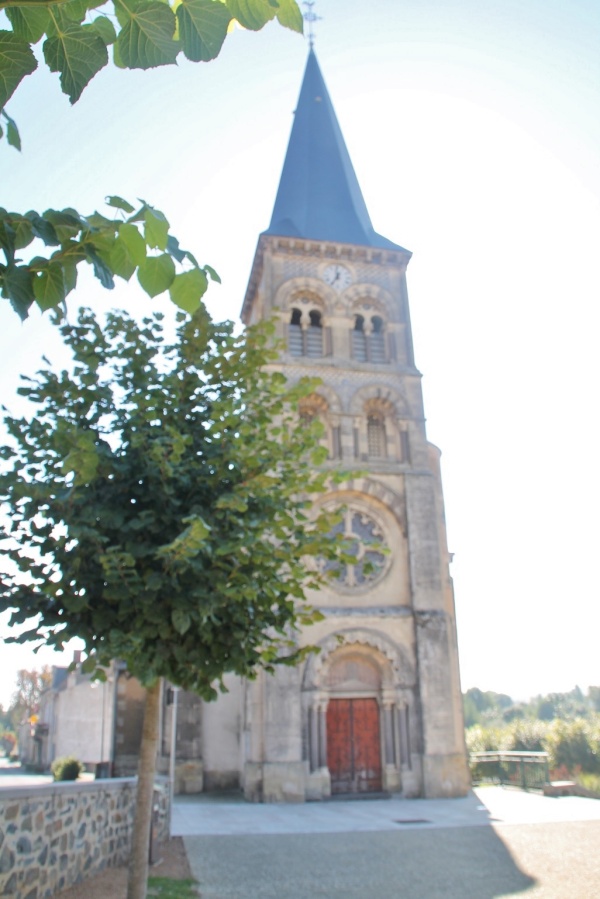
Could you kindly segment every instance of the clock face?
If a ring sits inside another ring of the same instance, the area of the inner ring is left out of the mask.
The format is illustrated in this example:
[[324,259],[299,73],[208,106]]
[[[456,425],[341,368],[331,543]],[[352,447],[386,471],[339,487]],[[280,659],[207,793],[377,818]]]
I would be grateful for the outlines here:
[[324,281],[338,291],[345,289],[350,284],[352,279],[350,271],[343,265],[336,263],[332,263],[326,267],[323,273],[323,277]]

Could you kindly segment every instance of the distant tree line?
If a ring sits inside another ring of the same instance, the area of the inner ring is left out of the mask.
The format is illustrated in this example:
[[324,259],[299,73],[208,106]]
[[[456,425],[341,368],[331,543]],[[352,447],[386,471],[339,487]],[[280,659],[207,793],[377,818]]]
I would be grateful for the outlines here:
[[586,694],[576,685],[573,690],[565,693],[552,693],[537,696],[525,702],[516,702],[506,694],[472,688],[466,691],[463,696],[465,727],[469,728],[477,724],[497,727],[518,719],[552,721],[556,719],[571,720],[578,718],[586,719],[600,712],[600,686],[590,686]]
[[15,691],[7,708],[0,704],[0,751],[7,755],[13,751],[16,743],[16,733],[20,724],[28,719],[39,711],[40,698],[43,690],[50,686],[51,678],[50,669],[46,666],[40,670],[19,670],[17,674]]
[[551,779],[575,779],[596,792],[600,792],[600,686],[591,686],[585,694],[578,686],[569,692],[539,695],[526,702],[514,702],[508,695],[472,688],[463,695],[467,746],[470,753],[499,750],[548,752],[550,757]]

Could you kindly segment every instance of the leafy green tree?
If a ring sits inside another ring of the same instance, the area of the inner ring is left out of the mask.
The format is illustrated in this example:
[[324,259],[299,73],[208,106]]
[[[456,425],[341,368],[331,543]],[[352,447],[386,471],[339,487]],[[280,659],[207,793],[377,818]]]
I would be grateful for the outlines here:
[[551,756],[552,766],[556,768],[565,766],[573,777],[580,770],[585,773],[596,774],[600,773],[600,728],[592,722],[581,719],[576,719],[571,721],[559,720],[554,721],[548,731],[545,741],[545,747]]
[[[193,61],[210,61],[218,55],[233,22],[256,32],[273,19],[301,34],[304,20],[295,0],[172,0],[65,0],[0,0],[12,30],[0,30],[0,137],[5,133],[9,143],[20,149],[19,129],[4,107],[23,79],[38,67],[32,47],[42,40],[43,57],[51,70],[59,73],[61,87],[73,104],[93,77],[108,63],[108,46],[112,46],[116,66],[145,69],[175,63],[180,52]],[[113,288],[115,275],[128,280],[135,272],[143,289],[152,297],[167,290],[174,303],[190,313],[198,308],[209,278],[216,277],[210,266],[200,266],[192,254],[180,248],[164,215],[144,202],[139,211],[119,197],[108,197],[108,203],[127,215],[113,221],[96,212],[86,217],[73,208],[21,213],[0,208],[0,245],[5,261],[0,263],[0,293],[23,320],[35,302],[43,311],[64,305],[66,297],[76,287],[78,266],[86,261],[105,288]],[[27,261],[21,260],[20,251],[32,244],[35,252],[40,242],[53,249],[51,255],[34,255]]]
[[502,720],[503,712],[514,704],[510,696],[489,691],[485,692],[477,688],[470,688],[463,696],[463,704],[466,728],[484,721]]
[[600,712],[600,686],[590,686],[588,690],[588,698],[591,706],[594,711]]
[[[163,213],[145,203],[137,210],[122,197],[107,197],[107,204],[115,210],[115,218],[109,218],[97,212],[84,217],[74,209],[48,210],[42,214],[32,211],[22,214],[10,212],[0,208],[0,249],[4,252],[5,263],[0,265],[0,290],[21,319],[25,319],[34,303],[43,311],[63,306],[67,296],[77,286],[78,268],[84,263],[92,266],[95,275],[106,289],[113,289],[117,275],[128,282],[135,272],[139,283],[151,298],[167,291],[174,304],[188,312],[197,310],[210,279],[220,281],[216,273],[209,265],[200,266],[193,254],[181,248],[176,238],[169,231],[169,223]],[[22,250],[32,245],[36,252],[25,264],[21,258]],[[39,256],[39,243],[51,249],[51,255]]]
[[337,518],[330,512],[310,513],[311,495],[325,491],[332,475],[319,469],[327,452],[315,442],[319,426],[298,422],[297,402],[315,387],[308,379],[290,389],[283,376],[267,366],[277,358],[265,326],[235,337],[231,323],[213,324],[203,306],[188,320],[181,313],[176,341],[165,340],[160,313],[138,325],[124,314],[110,314],[103,329],[89,311],[82,312],[76,325],[61,328],[74,360],[72,371],[42,370],[19,390],[34,406],[31,418],[5,418],[11,443],[0,450],[5,469],[0,478],[0,499],[9,513],[3,536],[5,572],[0,594],[0,610],[13,609],[11,625],[32,624],[16,641],[41,640],[58,649],[73,636],[83,640],[88,654],[83,670],[91,671],[119,657],[148,688],[138,785],[137,818],[128,899],[144,897],[161,677],[211,700],[225,671],[253,678],[257,669],[296,663],[307,653],[296,642],[297,628],[321,617],[305,604],[305,590],[318,588],[330,567],[344,558],[343,549],[330,534]]
[[114,64],[122,68],[145,69],[176,63],[180,53],[193,62],[210,61],[218,55],[234,20],[247,29],[256,31],[275,18],[284,26],[301,33],[303,29],[303,17],[295,0],[159,0],[25,0],[0,0],[0,8],[5,10],[11,30],[0,30],[0,121],[4,126],[9,144],[20,149],[20,138],[16,124],[4,108],[23,79],[34,72],[38,66],[33,47],[41,41],[44,60],[50,70],[59,74],[61,89],[74,104],[95,75],[108,64],[111,46]]
[[41,670],[31,669],[33,670],[22,669],[17,672],[16,687],[8,711],[8,716],[12,727],[16,729],[20,723],[38,712],[42,691],[50,686],[51,680],[50,669],[45,665]]

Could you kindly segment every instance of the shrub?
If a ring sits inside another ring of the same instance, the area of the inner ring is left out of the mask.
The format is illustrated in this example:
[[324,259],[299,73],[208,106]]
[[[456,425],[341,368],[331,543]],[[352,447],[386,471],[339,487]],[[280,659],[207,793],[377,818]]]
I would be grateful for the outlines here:
[[584,773],[600,774],[600,736],[596,722],[582,719],[571,721],[558,720],[554,721],[546,737],[546,747],[551,757],[551,762],[554,767],[565,766],[572,774],[577,767]]
[[83,769],[82,763],[74,757],[62,757],[56,759],[51,766],[51,770],[55,781],[72,781],[76,780]]
[[590,792],[594,794],[600,799],[600,775],[587,773],[580,773],[576,775],[576,782]]

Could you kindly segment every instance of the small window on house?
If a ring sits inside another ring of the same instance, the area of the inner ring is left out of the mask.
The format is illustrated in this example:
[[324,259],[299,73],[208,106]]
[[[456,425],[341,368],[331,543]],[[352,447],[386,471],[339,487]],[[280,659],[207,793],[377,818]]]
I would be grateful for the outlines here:
[[352,332],[352,358],[362,362],[367,361],[367,350],[365,328],[365,321],[363,315],[356,315]]
[[386,454],[386,443],[385,426],[383,421],[379,416],[369,415],[367,421],[367,438],[368,454],[370,458],[385,458]]

